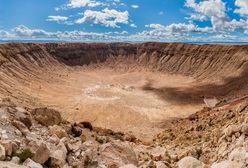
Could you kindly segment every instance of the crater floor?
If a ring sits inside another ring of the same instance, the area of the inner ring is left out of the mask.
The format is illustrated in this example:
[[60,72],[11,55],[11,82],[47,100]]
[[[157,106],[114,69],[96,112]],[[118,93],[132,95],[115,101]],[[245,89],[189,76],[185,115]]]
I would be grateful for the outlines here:
[[[148,83],[154,88],[158,88],[170,86],[179,87],[188,87],[193,85],[193,79],[177,75],[168,75],[146,71],[116,71],[112,69],[104,68],[88,69],[90,68],[79,68],[72,70],[55,71],[50,74],[43,74],[42,80],[34,80],[29,82],[29,86],[23,85],[19,89],[37,99],[40,104],[57,109],[62,112],[63,117],[72,122],[89,121],[93,123],[93,125],[118,131],[131,132],[139,137],[151,138],[162,130],[160,123],[173,118],[185,117],[200,109],[203,104],[195,105],[190,105],[176,104],[164,99],[153,91],[145,88]],[[18,94],[16,97],[20,97]]]

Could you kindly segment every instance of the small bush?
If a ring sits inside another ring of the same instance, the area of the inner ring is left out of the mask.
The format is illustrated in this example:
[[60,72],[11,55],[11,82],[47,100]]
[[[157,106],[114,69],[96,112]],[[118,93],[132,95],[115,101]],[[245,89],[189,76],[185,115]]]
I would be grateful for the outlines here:
[[12,155],[13,156],[11,157],[16,156],[20,158],[20,163],[22,163],[27,159],[32,157],[33,155],[31,151],[29,150],[31,149],[25,149],[19,153],[15,150],[13,150]]

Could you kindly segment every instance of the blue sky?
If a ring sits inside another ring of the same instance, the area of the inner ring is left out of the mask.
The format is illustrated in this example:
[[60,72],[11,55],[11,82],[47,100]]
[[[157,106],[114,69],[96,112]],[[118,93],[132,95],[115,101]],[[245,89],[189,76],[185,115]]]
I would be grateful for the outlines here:
[[188,41],[205,42],[219,41],[228,42],[248,42],[248,0],[0,0],[0,39],[5,40],[55,40],[78,41],[153,41],[176,42],[184,42]]

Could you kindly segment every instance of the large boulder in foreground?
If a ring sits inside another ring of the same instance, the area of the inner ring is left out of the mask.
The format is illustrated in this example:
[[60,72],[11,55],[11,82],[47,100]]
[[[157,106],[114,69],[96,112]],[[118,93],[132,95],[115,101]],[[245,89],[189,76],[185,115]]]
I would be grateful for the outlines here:
[[33,110],[32,110],[31,114],[33,115],[34,119],[40,123],[42,125],[46,126],[50,126],[57,125],[62,122],[62,118],[60,114],[61,113],[53,109],[47,108],[37,108]]

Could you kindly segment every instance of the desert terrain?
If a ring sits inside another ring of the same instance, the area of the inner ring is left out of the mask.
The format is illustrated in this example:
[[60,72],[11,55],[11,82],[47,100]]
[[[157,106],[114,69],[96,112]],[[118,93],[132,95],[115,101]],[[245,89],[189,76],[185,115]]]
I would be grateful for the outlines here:
[[[177,153],[182,153],[182,149],[176,150],[178,145],[185,149],[192,143],[199,143],[196,139],[201,135],[210,141],[209,133],[213,127],[220,129],[231,124],[226,115],[216,114],[222,117],[224,126],[217,122],[199,129],[199,123],[204,123],[210,117],[212,121],[218,118],[211,116],[220,110],[224,111],[237,106],[245,100],[238,99],[248,94],[247,80],[248,74],[248,45],[201,45],[170,43],[146,43],[140,44],[118,43],[8,43],[0,45],[0,99],[3,103],[2,108],[7,107],[6,102],[22,107],[29,111],[39,108],[47,108],[57,110],[65,122],[74,123],[87,122],[99,129],[108,130],[134,136],[138,140],[132,143],[147,145],[163,145],[174,151],[173,156]],[[207,108],[204,102],[205,98],[218,100],[219,106],[213,109]],[[206,164],[214,163],[213,155],[209,155],[201,151],[205,157],[195,156]],[[167,167],[176,165],[181,157],[166,163]],[[228,106],[232,100],[238,100],[235,104]],[[194,123],[196,114],[200,119]],[[189,133],[195,130],[195,126],[199,133]],[[216,136],[220,132],[213,132]],[[212,152],[217,147],[212,147]],[[190,137],[197,137],[195,140]],[[136,161],[131,163],[135,165]]]

